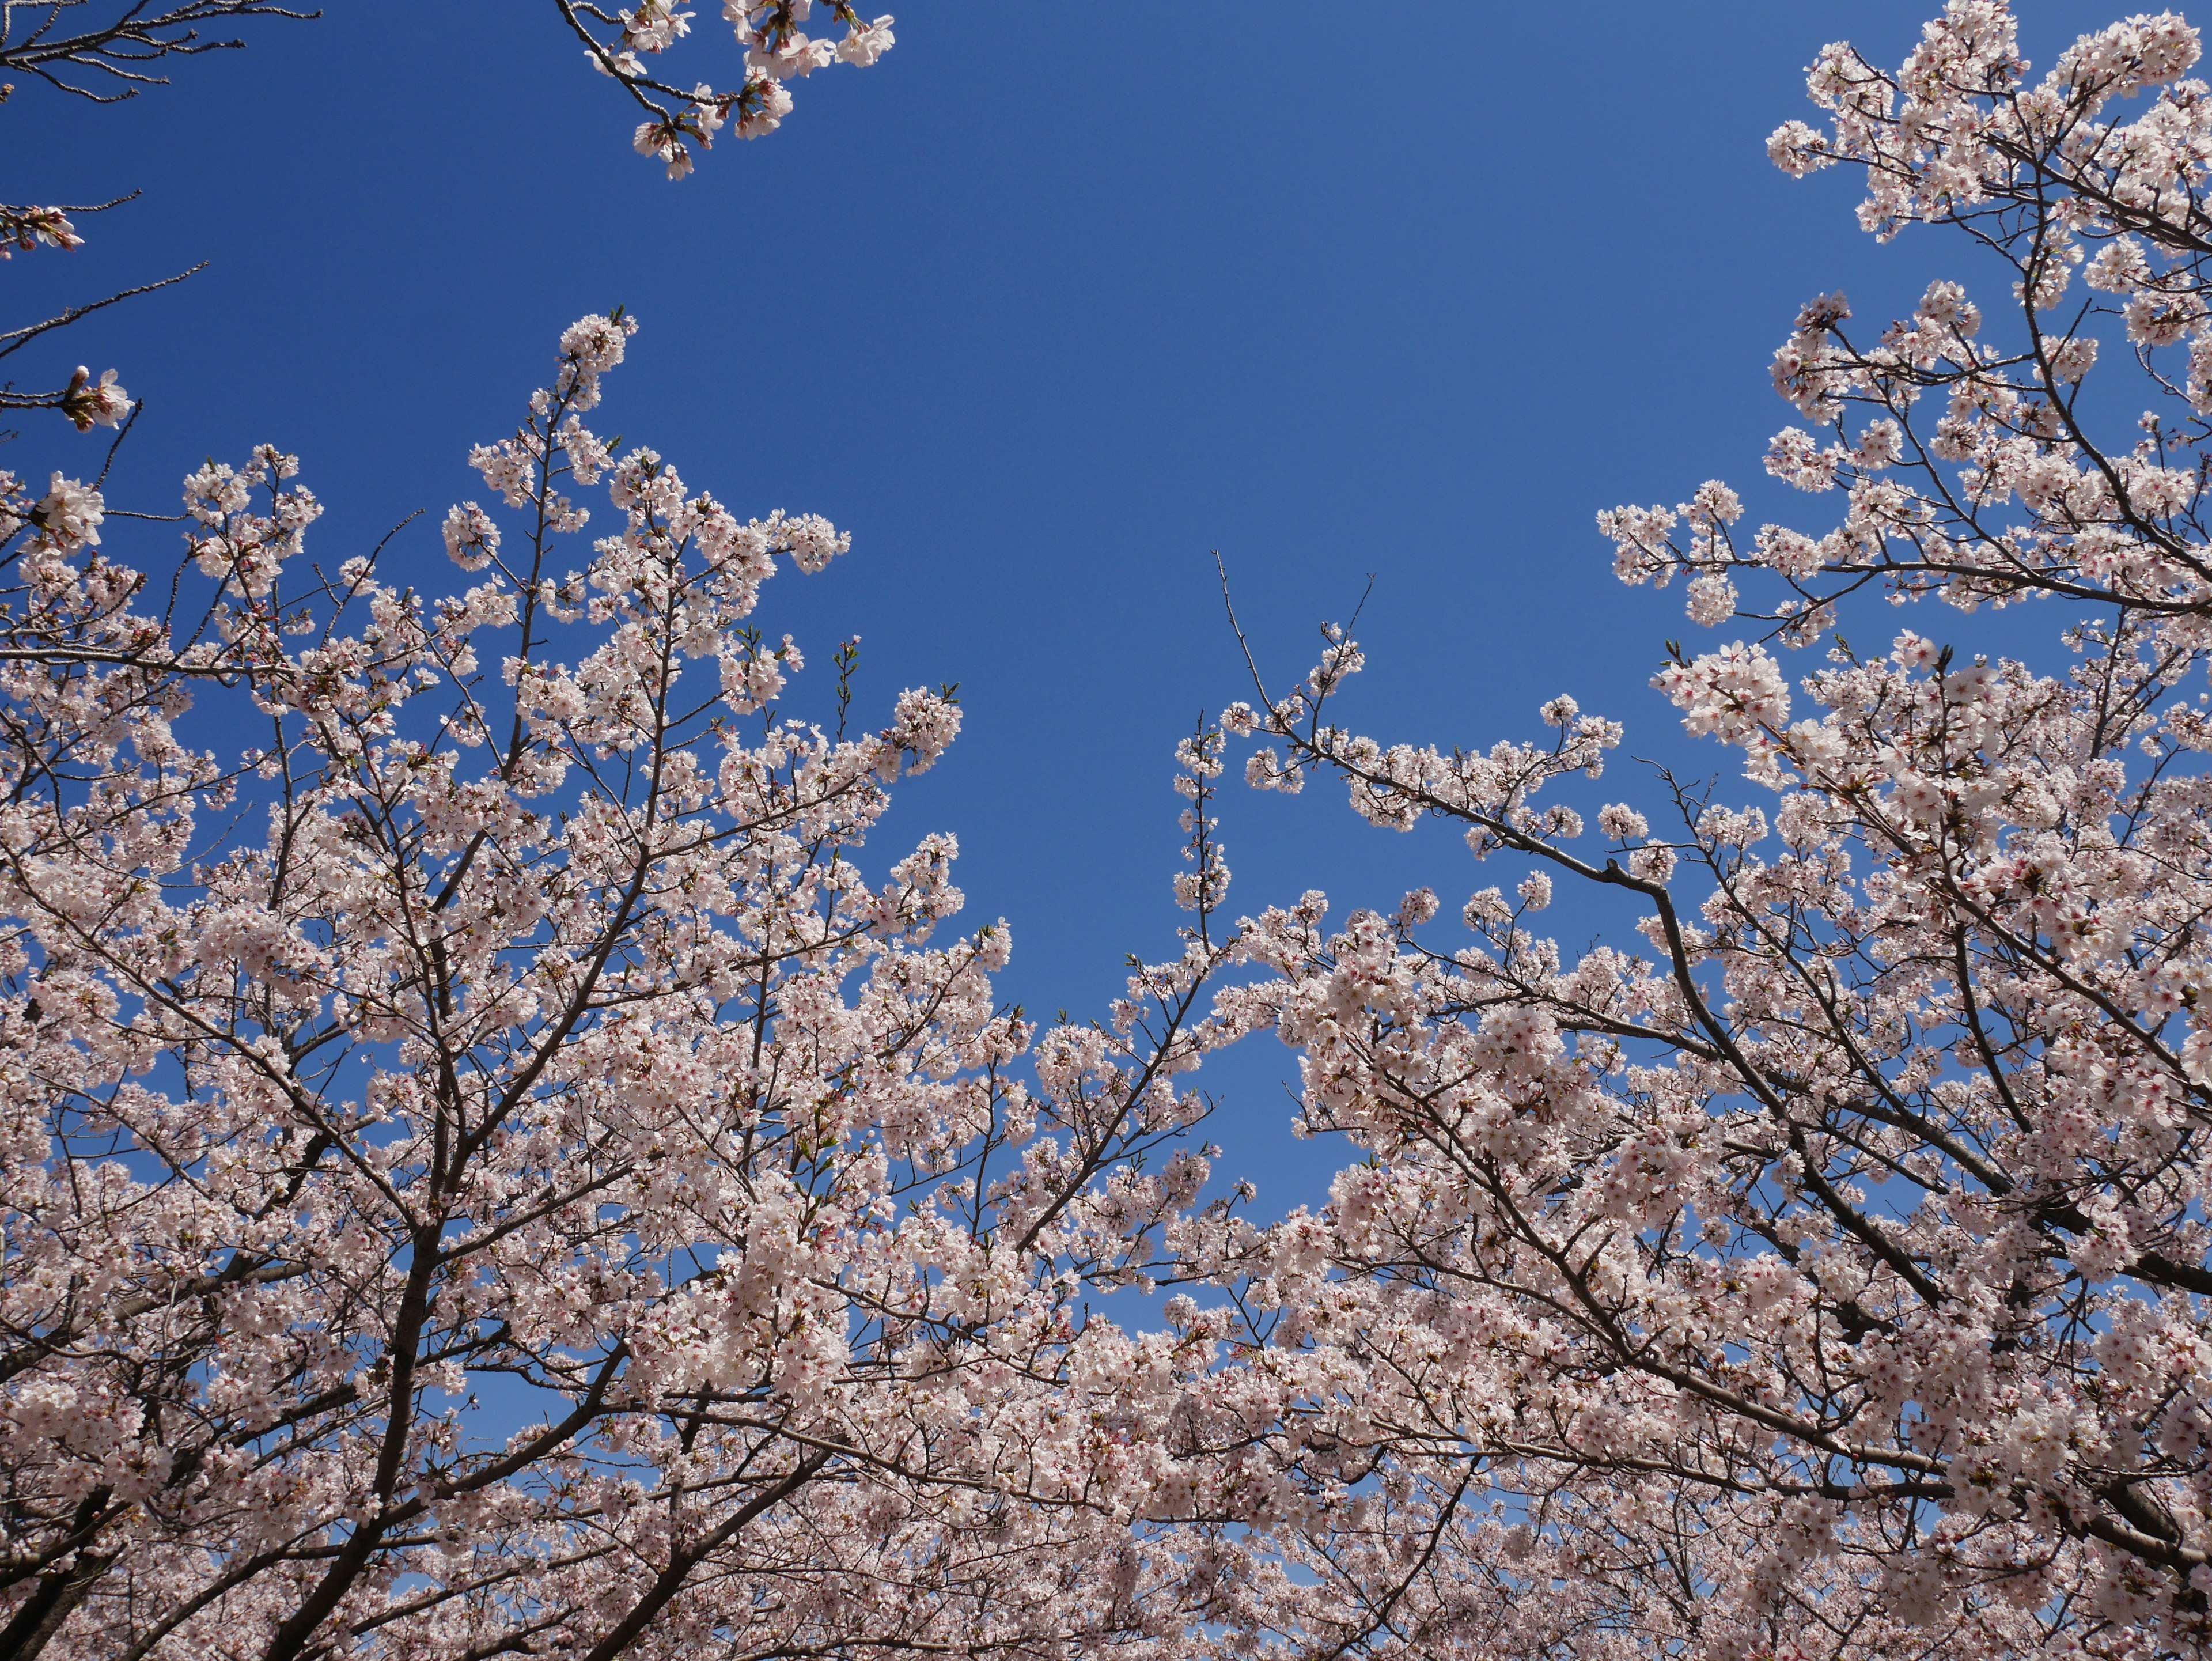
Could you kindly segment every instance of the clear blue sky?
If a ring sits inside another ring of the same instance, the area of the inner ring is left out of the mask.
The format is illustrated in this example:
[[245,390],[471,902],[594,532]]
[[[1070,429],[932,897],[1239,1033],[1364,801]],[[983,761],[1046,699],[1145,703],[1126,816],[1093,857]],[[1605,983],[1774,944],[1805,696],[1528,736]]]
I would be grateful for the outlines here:
[[[1679,596],[1616,586],[1593,512],[1730,478],[1760,515],[1817,521],[1819,508],[1763,491],[1757,456],[1790,411],[1765,389],[1765,362],[1806,295],[1844,286],[1863,315],[1905,308],[1954,252],[1923,235],[1881,251],[1856,231],[1847,176],[1793,184],[1765,161],[1765,134],[1805,106],[1801,70],[1825,40],[1849,37],[1894,64],[1935,3],[1486,5],[1244,9],[910,3],[884,63],[805,83],[783,132],[720,148],[678,186],[629,150],[633,112],[584,64],[547,0],[329,0],[321,22],[258,28],[248,52],[184,66],[179,86],[106,111],[18,92],[0,198],[90,200],[143,188],[141,203],[89,223],[90,247],[12,261],[10,314],[210,259],[201,278],[74,332],[57,354],[115,366],[149,407],[110,496],[165,511],[188,467],[266,438],[298,453],[331,514],[313,534],[325,558],[360,551],[410,509],[429,508],[397,568],[433,583],[452,576],[431,526],[449,502],[484,494],[464,453],[507,431],[567,320],[623,301],[644,321],[603,424],[654,446],[740,512],[820,511],[854,532],[854,553],[821,578],[778,577],[760,621],[817,651],[861,633],[864,705],[919,682],[959,681],[969,729],[951,758],[905,791],[883,859],[932,828],[957,832],[973,922],[1006,915],[1018,945],[1003,986],[1036,1009],[1096,1012],[1118,988],[1123,952],[1170,950],[1174,740],[1242,688],[1208,550],[1224,551],[1256,640],[1288,680],[1376,573],[1363,633],[1372,665],[1346,715],[1380,738],[1480,745],[1535,732],[1534,705],[1559,691],[1630,723],[1630,750],[1711,769],[1647,684],[1666,637],[1692,635]],[[1432,882],[1451,908],[1486,880],[1448,835],[1392,837],[1353,822],[1333,789],[1289,802],[1235,790],[1224,830],[1244,908],[1324,886],[1344,910]],[[2027,52],[2039,65],[2106,10],[2025,0]],[[1279,1126],[1279,1051],[1237,1068],[1235,1124]],[[1285,1166],[1256,1144],[1239,1159],[1302,1195],[1328,1158]],[[160,565],[171,532],[117,531],[117,553]],[[1564,913],[1574,944],[1604,921]],[[685,52],[732,62],[719,38]]]

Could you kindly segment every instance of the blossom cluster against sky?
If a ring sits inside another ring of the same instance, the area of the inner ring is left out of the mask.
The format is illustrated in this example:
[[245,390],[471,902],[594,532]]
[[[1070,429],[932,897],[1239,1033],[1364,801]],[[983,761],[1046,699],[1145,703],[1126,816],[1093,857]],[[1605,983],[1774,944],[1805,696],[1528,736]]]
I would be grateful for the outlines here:
[[[957,833],[973,920],[1006,916],[1017,946],[1001,986],[1039,1011],[1094,1009],[1119,990],[1122,952],[1166,948],[1177,843],[1170,748],[1200,712],[1249,691],[1221,612],[1211,549],[1224,554],[1255,646],[1290,679],[1376,576],[1360,630],[1370,662],[1346,712],[1367,733],[1449,745],[1534,736],[1537,704],[1561,691],[1630,726],[1626,751],[1711,770],[1649,682],[1668,636],[1703,640],[1680,594],[1618,587],[1593,514],[1620,502],[1678,501],[1702,478],[1755,478],[1764,442],[1791,414],[1766,388],[1766,361],[1806,295],[1844,287],[1862,315],[1906,309],[1937,271],[1924,240],[1878,249],[1851,225],[1852,180],[1790,181],[1766,161],[1765,135],[1803,108],[1802,66],[1832,38],[1901,58],[1926,7],[1893,3],[1377,9],[1355,37],[1326,10],[1179,16],[1172,34],[1146,36],[1123,9],[922,5],[899,14],[897,52],[869,75],[829,77],[769,143],[723,145],[675,186],[629,149],[634,113],[612,92],[579,110],[580,53],[548,7],[340,3],[319,23],[257,30],[249,52],[185,66],[188,84],[105,112],[19,92],[12,199],[144,198],[89,224],[90,246],[9,271],[26,295],[62,301],[210,259],[194,282],[118,310],[58,349],[117,363],[147,408],[108,494],[165,509],[189,468],[266,439],[295,453],[328,509],[317,546],[335,562],[424,508],[389,558],[443,581],[438,520],[477,486],[466,447],[510,428],[552,330],[585,309],[625,304],[644,322],[608,425],[635,427],[740,514],[818,511],[854,534],[850,557],[775,596],[760,620],[825,662],[837,638],[862,635],[864,708],[915,684],[959,683],[967,732],[944,764],[902,795],[886,861],[932,829]],[[1433,877],[1423,844],[1359,827],[1327,791],[1291,800],[1237,792],[1225,803],[1234,910],[1327,888],[1340,914]],[[2105,13],[2081,4],[2024,5],[2024,41],[2039,64]],[[1260,1050],[1236,1059],[1237,1116],[1273,1125],[1286,1116]],[[1334,1149],[1281,1171],[1293,1199],[1335,1166]],[[163,526],[142,526],[137,563],[156,564]],[[1561,916],[1577,942],[1605,920]]]

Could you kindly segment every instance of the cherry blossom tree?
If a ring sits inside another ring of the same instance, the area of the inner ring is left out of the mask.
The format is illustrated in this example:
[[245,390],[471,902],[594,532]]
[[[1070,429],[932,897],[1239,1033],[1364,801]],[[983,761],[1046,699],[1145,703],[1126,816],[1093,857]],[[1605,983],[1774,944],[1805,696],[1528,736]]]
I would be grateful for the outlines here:
[[[2206,1220],[2212,1158],[2212,855],[2203,672],[2212,638],[2207,441],[2212,435],[2212,107],[2194,31],[2169,14],[2087,34],[2034,77],[2000,0],[1954,0],[1895,74],[1835,45],[1809,75],[1827,130],[1788,124],[1770,147],[1784,170],[1862,169],[1866,230],[1932,226],[1960,257],[1908,318],[1857,332],[1840,294],[1809,302],[1775,360],[1774,385],[1800,413],[1766,455],[1774,478],[1843,502],[1833,529],[1747,528],[1740,496],[1713,482],[1678,508],[1623,508],[1600,516],[1631,584],[1686,576],[1693,621],[1749,624],[1749,642],[1669,657],[1655,682],[1742,783],[1659,772],[1618,800],[1598,788],[1623,731],[1560,697],[1542,708],[1549,736],[1482,749],[1378,742],[1338,724],[1337,698],[1364,659],[1341,630],[1304,679],[1228,712],[1261,789],[1334,775],[1378,827],[1452,821],[1475,855],[1516,867],[1443,922],[1434,891],[1329,926],[1319,896],[1247,925],[1243,949],[1275,972],[1224,997],[1231,1025],[1270,1024],[1299,1054],[1302,1128],[1357,1148],[1323,1211],[1212,1243],[1190,1267],[1235,1296],[1184,1315],[1279,1391],[1268,1445],[1302,1491],[1236,1621],[1244,1641],[1301,1655],[2197,1657],[2212,1646],[2212,1279]],[[2063,603],[2063,660],[2041,670],[1974,645],[1972,614],[2036,598]],[[1562,884],[1620,919],[1618,938],[1575,954],[1538,932]],[[1853,646],[1876,599],[1946,605],[1873,652]],[[1820,647],[1826,660],[1793,677],[1775,650]],[[1996,271],[1978,300],[1954,276]]]
[[[1003,922],[954,937],[953,842],[927,836],[874,877],[862,862],[898,778],[935,762],[961,722],[949,694],[908,690],[877,729],[849,724],[856,647],[840,648],[829,726],[786,715],[803,652],[753,620],[775,566],[820,570],[848,539],[815,516],[740,518],[647,447],[615,455],[586,423],[635,326],[621,315],[580,319],[514,435],[471,453],[486,490],[446,515],[443,545],[474,581],[442,599],[388,581],[372,551],[321,563],[308,551],[319,503],[273,447],[185,479],[190,569],[155,585],[112,554],[118,527],[100,490],[68,480],[8,497],[0,643],[0,1212],[7,1249],[0,1288],[0,1655],[96,1658],[381,1656],[1171,1653],[1212,1584],[1188,1561],[1136,1548],[1132,1517],[1234,1517],[1214,1460],[1166,1481],[1190,1342],[1086,1317],[1083,1293],[1129,1282],[1190,1220],[1209,1163],[1187,1137],[1206,1108],[1175,1081],[1231,1032],[1198,1007],[1201,986],[1239,947],[1214,924],[1222,869],[1205,812],[1193,814],[1194,922],[1175,960],[1138,969],[1110,1019],[1044,1033],[990,992],[1011,943]],[[597,488],[612,505],[611,530],[566,565]],[[1202,742],[1186,791],[1209,801]]]
[[[1232,1032],[1200,1007],[1202,986],[1239,948],[1213,926],[1226,874],[1211,837],[1209,735],[1192,741],[1191,927],[1175,959],[1140,965],[1108,1019],[1044,1033],[991,995],[1007,927],[940,938],[960,907],[951,838],[931,836],[872,875],[862,858],[898,777],[932,764],[960,725],[950,692],[907,691],[879,729],[849,727],[857,642],[836,650],[834,721],[783,715],[803,654],[752,620],[776,563],[818,571],[848,540],[814,516],[739,519],[647,448],[617,455],[586,426],[636,326],[621,313],[580,320],[514,435],[471,453],[487,489],[445,516],[442,543],[473,584],[440,598],[387,580],[379,549],[311,556],[319,504],[274,446],[185,479],[186,560],[167,574],[123,559],[103,471],[57,469],[45,489],[0,474],[0,1657],[385,1656],[1173,1653],[1218,1602],[1235,1552],[1145,1550],[1133,1519],[1158,1536],[1245,1515],[1238,1475],[1188,1432],[1202,1342],[1094,1319],[1085,1295],[1127,1285],[1229,1208],[1193,1210],[1209,1160],[1188,1139],[1207,1107],[1175,1081]],[[769,70],[808,72],[803,3],[738,19]],[[131,405],[113,376],[78,373],[52,404],[80,429],[125,426]],[[25,209],[7,222],[15,248],[75,246],[74,210]],[[593,488],[607,489],[617,526],[565,565]],[[665,48],[684,20],[629,15],[623,53]],[[748,72],[754,132],[774,125],[776,76]],[[845,61],[872,62],[890,34],[851,17]],[[659,90],[622,54],[607,65],[641,97]],[[52,61],[94,64],[128,29]]]

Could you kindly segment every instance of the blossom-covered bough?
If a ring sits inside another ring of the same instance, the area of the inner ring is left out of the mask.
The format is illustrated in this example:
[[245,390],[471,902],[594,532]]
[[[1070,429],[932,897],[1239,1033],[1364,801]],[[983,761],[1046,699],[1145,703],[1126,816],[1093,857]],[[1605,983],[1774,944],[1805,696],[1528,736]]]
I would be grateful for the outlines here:
[[[1360,1148],[1323,1212],[1222,1246],[1206,1269],[1237,1296],[1206,1319],[1283,1390],[1276,1454],[1308,1495],[1243,1634],[1299,1655],[2197,1657],[2212,1651],[2212,729],[2202,690],[2212,625],[2206,450],[2212,431],[2212,109],[2195,32],[2169,15],[2093,33],[2031,76],[2002,3],[1956,0],[1894,75],[1832,46],[1809,78],[1831,127],[1784,126],[1771,149],[1785,170],[1862,167],[1869,231],[1931,224],[1997,280],[1994,298],[1939,280],[1909,319],[1858,332],[1840,295],[1806,306],[1774,374],[1805,423],[1773,441],[1769,472],[1844,504],[1834,529],[1745,528],[1738,495],[1712,483],[1677,509],[1622,508],[1600,518],[1631,583],[1686,575],[1695,621],[1751,620],[1763,642],[1671,657],[1656,680],[1695,733],[1735,751],[1757,800],[1662,772],[1641,806],[1595,790],[1621,730],[1556,699],[1548,740],[1474,751],[1376,743],[1335,724],[1334,697],[1363,660],[1341,633],[1298,686],[1229,712],[1262,788],[1334,773],[1376,825],[1455,821],[1478,857],[1513,857],[1528,871],[1466,902],[1466,937],[1440,938],[1432,892],[1327,929],[1317,898],[1248,925],[1243,948],[1279,972],[1229,995],[1237,1024],[1268,1022],[1300,1052],[1304,1123]],[[1974,650],[1967,613],[2041,596],[2065,607],[2067,663],[2051,673]],[[1562,883],[1641,934],[1572,955],[1534,930]],[[1875,597],[1948,603],[1875,652],[1852,647]],[[1773,646],[1826,646],[1826,660],[1794,685]]]
[[[442,540],[473,584],[441,599],[390,581],[370,553],[323,564],[308,551],[319,503],[275,448],[186,479],[191,563],[160,616],[98,490],[66,480],[8,502],[0,638],[0,1655],[127,1658],[1150,1652],[1211,1594],[1178,1559],[1142,1555],[1127,1524],[1160,1502],[1189,1345],[1086,1317],[1083,1292],[1130,1282],[1189,1219],[1208,1161],[1184,1141],[1207,1107],[1176,1082],[1230,1033],[1197,1006],[1201,985],[1237,946],[1212,930],[1220,871],[1195,774],[1194,926],[1176,961],[1139,968],[1110,1021],[1045,1033],[1024,1083],[1033,1025],[992,1000],[1006,925],[951,938],[953,843],[932,836],[872,878],[861,861],[898,776],[931,765],[960,725],[949,696],[910,690],[876,731],[846,726],[855,648],[838,653],[837,721],[826,729],[779,715],[802,654],[752,619],[775,565],[820,569],[848,539],[813,516],[740,519],[644,447],[614,456],[586,423],[635,326],[621,316],[582,319],[515,434],[472,453],[488,496],[451,509]],[[1233,1518],[1213,1463],[1181,1481],[1178,1515]],[[606,490],[615,523],[585,548],[587,488]]]

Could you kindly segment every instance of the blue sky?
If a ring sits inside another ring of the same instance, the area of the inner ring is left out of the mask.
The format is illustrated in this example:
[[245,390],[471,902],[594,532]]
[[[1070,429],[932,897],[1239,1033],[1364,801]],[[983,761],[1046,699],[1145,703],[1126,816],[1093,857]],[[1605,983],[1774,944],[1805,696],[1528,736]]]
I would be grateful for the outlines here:
[[[1765,161],[1765,134],[1805,107],[1801,70],[1825,40],[1848,37],[1894,64],[1933,3],[1370,8],[1155,11],[971,1],[908,6],[883,64],[818,76],[780,134],[720,148],[678,186],[629,149],[632,111],[584,64],[546,0],[329,0],[323,21],[258,29],[250,52],[185,65],[179,86],[104,111],[19,91],[0,198],[81,202],[143,189],[141,202],[87,224],[88,248],[13,261],[14,315],[210,259],[200,278],[74,332],[55,360],[115,366],[148,406],[110,498],[167,511],[187,469],[266,438],[295,452],[329,509],[313,545],[343,558],[421,507],[396,568],[432,583],[452,576],[432,527],[449,502],[484,494],[464,453],[507,431],[568,320],[621,301],[644,321],[602,424],[653,446],[740,512],[820,511],[854,532],[854,553],[820,578],[779,577],[760,620],[826,659],[842,636],[863,636],[862,707],[921,682],[959,681],[969,729],[951,757],[905,790],[884,860],[934,828],[958,834],[972,921],[1006,916],[1018,945],[1003,986],[1034,1009],[1096,1012],[1118,989],[1124,952],[1168,953],[1177,833],[1170,750],[1196,715],[1243,691],[1209,551],[1226,556],[1255,645],[1287,681],[1376,575],[1362,632],[1371,663],[1346,714],[1376,737],[1474,745],[1535,733],[1534,706],[1559,691],[1630,723],[1629,751],[1711,770],[1648,684],[1666,637],[1692,635],[1678,594],[1618,587],[1591,515],[1614,502],[1678,499],[1713,475],[1745,488],[1753,513],[1819,526],[1822,508],[1765,490],[1756,459],[1790,412],[1765,388],[1765,362],[1802,298],[1840,285],[1865,314],[1893,315],[1958,258],[1926,235],[1880,250],[1856,230],[1846,176],[1792,184]],[[1432,883],[1450,908],[1488,880],[1447,833],[1393,837],[1353,821],[1333,790],[1289,801],[1234,790],[1223,829],[1243,908],[1325,887],[1342,910]],[[1267,1197],[1304,1196],[1330,1159],[1288,1154],[1273,1053],[1224,1070]],[[2026,0],[2027,50],[2039,64],[2106,11]],[[710,0],[678,78],[731,64]],[[161,566],[170,532],[154,526],[115,553]],[[1609,920],[1561,908],[1573,944]]]

